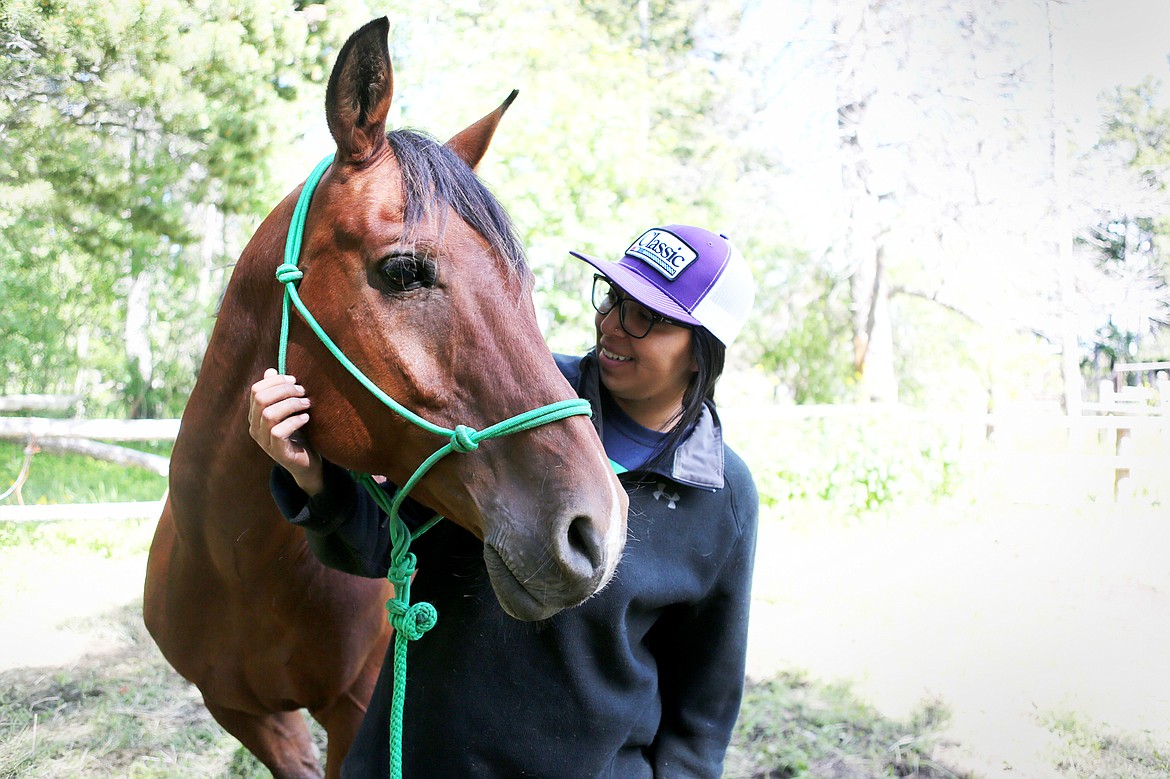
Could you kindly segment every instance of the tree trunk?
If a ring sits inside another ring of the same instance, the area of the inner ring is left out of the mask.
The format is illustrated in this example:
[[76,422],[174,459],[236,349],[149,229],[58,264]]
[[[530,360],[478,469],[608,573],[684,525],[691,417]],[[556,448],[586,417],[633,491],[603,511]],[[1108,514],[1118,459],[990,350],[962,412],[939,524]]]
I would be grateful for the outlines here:
[[897,380],[894,364],[893,333],[889,307],[889,286],[883,266],[884,250],[875,244],[870,251],[857,255],[858,263],[850,281],[853,329],[854,333],[854,368],[858,383],[859,400],[874,402],[893,402],[897,400]]
[[869,180],[873,153],[865,133],[869,103],[878,88],[867,80],[866,53],[872,42],[868,38],[873,22],[873,13],[882,3],[869,1],[861,8],[839,5],[833,27],[835,57],[841,65],[836,86],[838,139],[846,217],[842,249],[846,266],[850,271],[850,284],[855,373],[860,401],[891,402],[897,400],[897,380],[894,368],[893,335],[889,310],[889,287],[884,267],[881,243],[883,231],[879,214],[879,194],[872,191]]
[[1056,248],[1056,272],[1058,285],[1062,375],[1064,384],[1063,403],[1066,414],[1079,417],[1082,409],[1082,379],[1080,371],[1080,350],[1076,324],[1076,279],[1073,251],[1073,234],[1069,203],[1068,168],[1066,128],[1058,98],[1055,30],[1053,20],[1052,0],[1045,0],[1049,62],[1049,152],[1052,165],[1052,209]]
[[[844,247],[847,265],[851,270],[850,285],[855,371],[860,401],[896,402],[898,389],[894,361],[893,333],[889,309],[889,286],[885,271],[881,236],[883,232],[878,215],[879,199],[868,187],[869,164],[860,131],[867,107],[866,100],[852,101],[839,100],[838,121],[842,167],[842,188],[847,207]],[[844,83],[838,91],[839,96],[850,86]]]

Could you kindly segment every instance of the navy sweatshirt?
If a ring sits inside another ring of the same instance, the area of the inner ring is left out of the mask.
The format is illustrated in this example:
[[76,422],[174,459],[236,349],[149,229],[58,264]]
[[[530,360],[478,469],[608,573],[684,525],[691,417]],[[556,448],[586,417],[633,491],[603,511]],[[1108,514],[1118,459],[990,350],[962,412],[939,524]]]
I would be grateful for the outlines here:
[[[506,616],[494,598],[482,556],[482,542],[452,522],[441,522],[411,544],[419,562],[411,600],[432,602],[440,614],[437,626],[409,646],[403,741],[403,771],[405,779],[471,777],[572,779],[660,777],[719,777],[742,695],[758,501],[752,476],[742,460],[724,444],[714,407],[708,406],[693,430],[675,452],[667,472],[630,471],[619,477],[630,498],[628,543],[614,578],[599,595],[543,621],[528,624]],[[309,501],[284,469],[273,469],[272,492],[285,517],[306,529],[312,550],[325,564],[363,576],[385,576],[390,545],[379,508],[343,469],[326,464],[326,490]],[[393,680],[391,648],[342,775],[353,779],[389,775],[389,712]],[[592,401],[595,425],[604,426],[598,371],[592,355],[580,358],[557,355],[558,365],[580,396]],[[432,514],[408,500],[403,514],[408,523]]]

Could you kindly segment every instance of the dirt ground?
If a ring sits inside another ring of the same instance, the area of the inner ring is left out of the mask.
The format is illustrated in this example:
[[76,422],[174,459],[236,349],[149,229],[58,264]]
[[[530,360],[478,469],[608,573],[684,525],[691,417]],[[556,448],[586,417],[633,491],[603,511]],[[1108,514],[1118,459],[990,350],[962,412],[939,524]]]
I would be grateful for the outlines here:
[[[947,761],[983,776],[1040,779],[1057,776],[1050,758],[1055,745],[1043,722],[1072,715],[1085,722],[1170,743],[1170,562],[1170,511],[1108,506],[1084,510],[1013,506],[989,517],[962,506],[889,520],[865,519],[849,525],[769,517],[761,526],[748,673],[761,679],[780,669],[803,669],[817,679],[849,681],[857,694],[889,717],[903,718],[924,699],[940,699],[953,713],[947,736],[960,744]],[[44,575],[0,614],[0,670],[96,662],[127,638],[115,630],[86,628],[83,618],[140,600],[144,558],[126,560],[44,561]]]

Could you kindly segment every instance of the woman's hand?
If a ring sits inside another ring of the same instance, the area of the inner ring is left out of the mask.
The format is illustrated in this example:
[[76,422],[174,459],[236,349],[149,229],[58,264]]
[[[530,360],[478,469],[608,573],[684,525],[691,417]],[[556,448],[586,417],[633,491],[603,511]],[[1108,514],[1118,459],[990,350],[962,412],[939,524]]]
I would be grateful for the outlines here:
[[270,368],[265,370],[263,378],[251,386],[249,413],[249,433],[265,452],[278,464],[287,469],[302,490],[311,497],[324,490],[324,472],[320,455],[307,445],[298,433],[309,420],[308,410],[311,405],[303,387],[297,384],[294,377],[278,374],[276,370]]

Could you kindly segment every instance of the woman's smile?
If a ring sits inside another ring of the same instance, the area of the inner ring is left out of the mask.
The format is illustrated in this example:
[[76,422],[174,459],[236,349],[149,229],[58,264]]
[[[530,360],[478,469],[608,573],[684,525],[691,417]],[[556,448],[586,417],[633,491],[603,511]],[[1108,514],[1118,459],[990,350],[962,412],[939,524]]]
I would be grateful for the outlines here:
[[603,345],[600,348],[600,353],[603,358],[614,361],[621,362],[627,362],[632,361],[633,357],[620,355],[610,350]]

